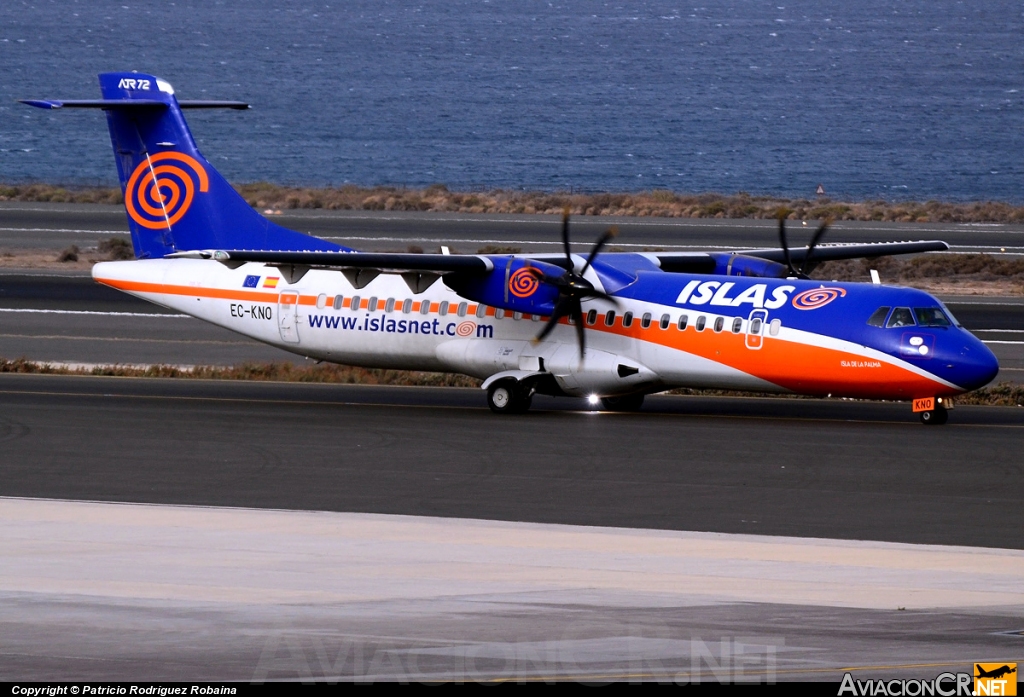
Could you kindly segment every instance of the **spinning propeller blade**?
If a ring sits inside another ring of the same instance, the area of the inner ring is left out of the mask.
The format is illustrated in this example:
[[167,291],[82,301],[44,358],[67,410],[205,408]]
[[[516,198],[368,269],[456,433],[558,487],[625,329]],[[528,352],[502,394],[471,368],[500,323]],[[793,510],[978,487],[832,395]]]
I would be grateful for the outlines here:
[[577,273],[572,259],[569,232],[570,209],[566,208],[563,214],[562,239],[566,260],[566,271],[560,276],[550,275],[534,267],[527,267],[539,282],[555,287],[559,292],[559,299],[548,321],[533,341],[540,342],[555,328],[563,317],[567,317],[576,326],[577,340],[581,358],[585,351],[585,331],[582,301],[589,298],[600,298],[618,305],[617,300],[608,294],[598,290],[584,276],[607,243],[617,235],[617,229],[613,227],[603,233],[590,252],[581,272]]
[[813,236],[809,244],[799,270],[794,267],[789,249],[785,225],[785,220],[791,212],[788,208],[780,208],[777,213],[780,244],[782,248],[785,262],[791,276],[802,279],[809,279],[808,272],[814,267],[810,263],[811,256],[829,227],[831,220],[827,219],[820,224]]

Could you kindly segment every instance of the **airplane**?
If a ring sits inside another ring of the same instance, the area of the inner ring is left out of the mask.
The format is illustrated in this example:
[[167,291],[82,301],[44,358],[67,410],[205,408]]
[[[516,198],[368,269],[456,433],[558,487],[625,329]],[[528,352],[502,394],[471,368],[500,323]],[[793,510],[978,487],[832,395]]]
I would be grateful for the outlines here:
[[975,678],[989,678],[998,679],[1016,672],[1016,667],[1011,668],[1010,666],[1005,664],[990,671],[983,670],[980,665],[976,664],[975,668],[976,672]]
[[872,283],[822,282],[807,277],[814,265],[825,261],[947,250],[944,241],[820,245],[826,220],[805,248],[788,248],[783,210],[779,218],[780,248],[728,252],[603,252],[615,231],[604,233],[586,256],[571,252],[568,214],[563,218],[561,254],[432,254],[366,253],[281,227],[256,212],[199,152],[182,113],[187,108],[249,108],[244,102],[178,100],[170,83],[151,75],[129,72],[99,74],[102,100],[18,100],[41,109],[94,108],[106,114],[136,260],[97,263],[91,272],[97,282],[315,360],[371,367],[461,373],[482,379],[490,409],[503,415],[526,412],[535,394],[583,397],[612,411],[639,410],[645,395],[680,387],[910,401],[924,424],[945,424],[952,397],[988,384],[1000,370],[995,355],[959,323],[940,300],[921,290]]

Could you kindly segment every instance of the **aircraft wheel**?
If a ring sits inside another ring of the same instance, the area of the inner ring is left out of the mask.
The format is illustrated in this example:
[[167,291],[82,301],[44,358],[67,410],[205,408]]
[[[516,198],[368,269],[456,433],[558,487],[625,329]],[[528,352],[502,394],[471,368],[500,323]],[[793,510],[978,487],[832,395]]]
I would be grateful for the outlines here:
[[526,412],[530,407],[532,400],[532,395],[522,385],[519,381],[512,379],[498,381],[490,386],[488,390],[488,405],[493,412],[500,414],[514,414]]
[[602,404],[605,410],[610,411],[618,411],[622,412],[629,411],[637,411],[641,408],[644,401],[645,394],[632,394],[619,396],[602,398]]
[[921,412],[920,415],[921,422],[926,425],[941,425],[946,423],[948,419],[948,412],[946,408],[938,404],[934,410]]

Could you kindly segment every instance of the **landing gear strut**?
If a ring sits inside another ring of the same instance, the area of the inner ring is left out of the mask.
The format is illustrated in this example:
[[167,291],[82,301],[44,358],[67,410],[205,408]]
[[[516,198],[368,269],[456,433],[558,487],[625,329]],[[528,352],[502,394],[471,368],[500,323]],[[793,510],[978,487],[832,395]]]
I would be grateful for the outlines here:
[[515,379],[510,378],[497,381],[488,388],[488,405],[493,412],[500,414],[517,414],[526,412],[530,407],[532,400],[533,390]]

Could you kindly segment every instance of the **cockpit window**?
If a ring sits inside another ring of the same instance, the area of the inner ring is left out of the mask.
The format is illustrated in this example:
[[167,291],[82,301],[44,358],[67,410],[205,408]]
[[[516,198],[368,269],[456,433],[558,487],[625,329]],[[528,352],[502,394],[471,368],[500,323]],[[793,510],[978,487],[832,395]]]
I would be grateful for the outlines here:
[[915,307],[914,312],[918,326],[929,327],[947,327],[951,325],[950,321],[939,307]]
[[891,306],[884,306],[877,309],[870,317],[867,321],[867,324],[876,327],[884,327],[886,318],[891,310]]
[[947,306],[940,301],[940,305],[946,316],[951,320],[954,325],[958,327],[962,327],[961,323],[957,319],[951,312]]
[[912,314],[910,308],[900,308],[898,307],[893,310],[886,325],[887,328],[903,327],[908,326],[914,326],[915,322]]

